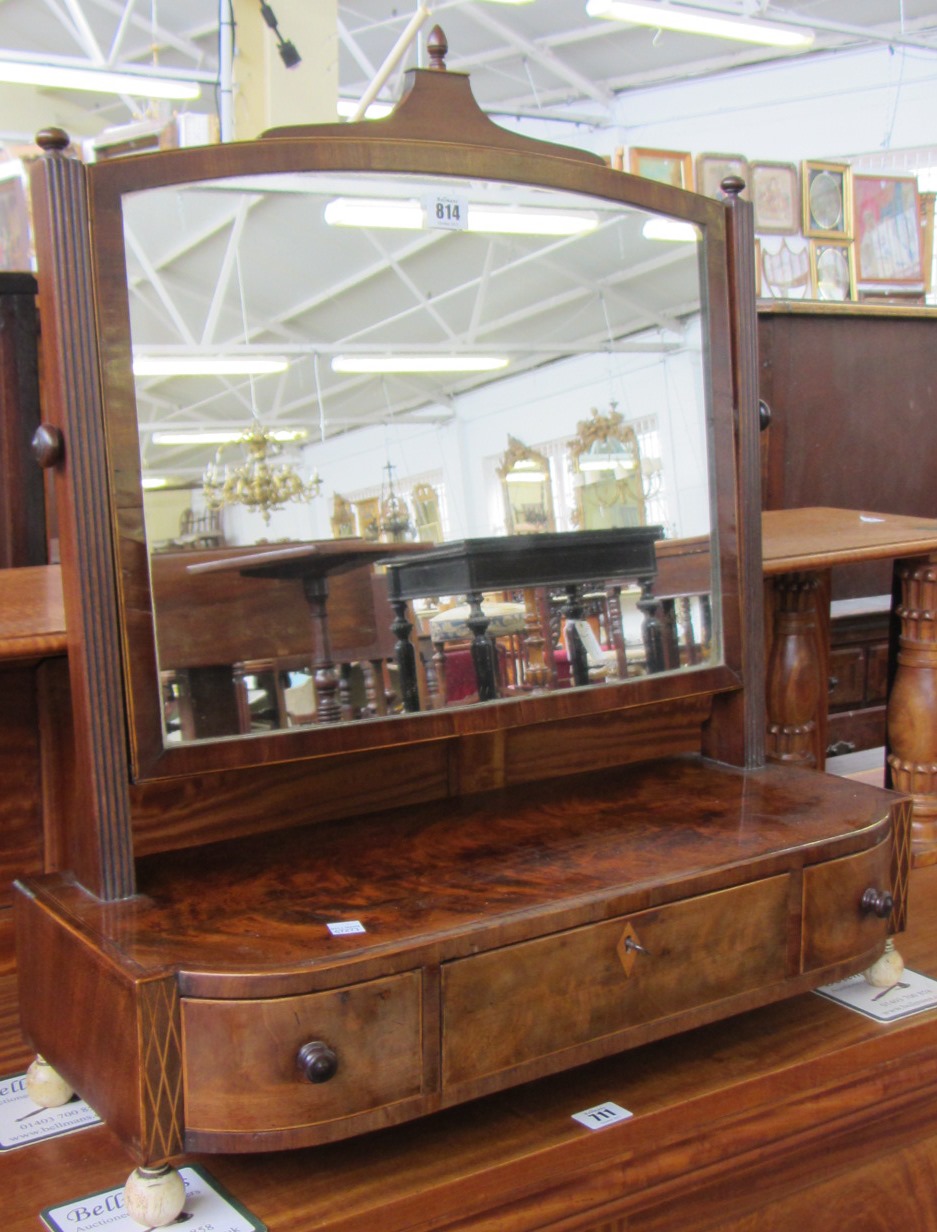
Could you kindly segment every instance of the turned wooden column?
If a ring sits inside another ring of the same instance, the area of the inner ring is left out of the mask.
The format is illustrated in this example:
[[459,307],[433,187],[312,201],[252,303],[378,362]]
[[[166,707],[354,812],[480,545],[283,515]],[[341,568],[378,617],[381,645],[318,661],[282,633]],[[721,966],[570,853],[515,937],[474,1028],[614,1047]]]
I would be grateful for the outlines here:
[[819,747],[821,691],[824,686],[823,666],[819,652],[816,597],[821,584],[818,574],[797,572],[778,575],[771,580],[771,612],[770,649],[766,664],[767,760],[771,762],[823,768],[823,750]]
[[937,554],[895,562],[896,603],[895,612],[898,621],[897,662],[886,711],[888,776],[893,789],[911,794],[913,800],[912,827],[912,850],[915,865],[937,864]]

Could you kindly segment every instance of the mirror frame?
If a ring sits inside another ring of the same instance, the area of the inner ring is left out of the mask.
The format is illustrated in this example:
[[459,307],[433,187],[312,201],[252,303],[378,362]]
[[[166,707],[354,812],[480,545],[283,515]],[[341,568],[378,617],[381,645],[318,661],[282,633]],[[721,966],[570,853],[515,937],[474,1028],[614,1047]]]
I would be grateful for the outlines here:
[[[158,153],[67,168],[61,138],[46,140],[35,178],[39,263],[55,294],[72,300],[69,329],[98,378],[73,395],[64,361],[56,357],[59,400],[79,402],[73,423],[91,414],[99,423],[105,458],[94,463],[105,482],[103,495],[88,494],[95,479],[78,480],[73,506],[103,501],[112,536],[113,574],[99,562],[98,602],[116,602],[116,613],[90,613],[95,595],[86,593],[75,636],[96,637],[107,672],[107,642],[120,648],[130,779],[139,782],[354,752],[453,737],[741,690],[743,685],[737,476],[735,463],[733,366],[727,212],[724,203],[612,169],[595,155],[518,136],[496,126],[477,109],[465,76],[433,69],[410,71],[407,92],[394,113],[384,120],[275,131],[257,141]],[[457,709],[173,746],[164,745],[141,481],[121,205],[124,193],[219,178],[304,171],[368,172],[481,178],[594,196],[694,223],[704,237],[699,246],[701,304],[704,326],[703,360],[714,536],[713,573],[720,617],[722,658],[718,664],[573,692],[551,693]],[[56,218],[56,194],[73,199],[72,219]],[[92,288],[93,331],[88,312],[73,300],[87,293],[87,278]],[[63,235],[75,250],[61,253]],[[54,325],[52,339],[67,331]]]

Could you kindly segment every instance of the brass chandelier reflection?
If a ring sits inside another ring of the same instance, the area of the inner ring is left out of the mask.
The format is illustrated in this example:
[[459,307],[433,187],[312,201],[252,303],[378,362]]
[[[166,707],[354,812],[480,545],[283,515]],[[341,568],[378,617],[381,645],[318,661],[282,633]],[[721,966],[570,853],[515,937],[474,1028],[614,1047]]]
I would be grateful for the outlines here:
[[306,503],[320,494],[323,482],[316,471],[307,482],[291,464],[271,465],[271,461],[282,453],[283,445],[254,417],[250,428],[233,443],[243,447],[246,457],[240,465],[232,467],[222,461],[223,445],[203,473],[203,492],[209,508],[218,510],[226,506],[241,505],[250,511],[262,513],[265,523],[269,524],[271,513],[281,509],[288,503]]

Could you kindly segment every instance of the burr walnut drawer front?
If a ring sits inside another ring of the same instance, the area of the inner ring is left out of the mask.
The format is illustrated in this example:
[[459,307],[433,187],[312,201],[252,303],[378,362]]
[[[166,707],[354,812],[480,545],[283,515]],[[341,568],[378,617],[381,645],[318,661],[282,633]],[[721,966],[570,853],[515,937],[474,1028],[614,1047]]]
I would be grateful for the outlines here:
[[788,975],[791,890],[789,876],[781,875],[451,962],[443,970],[443,1091],[658,1020],[784,979]]
[[806,868],[804,874],[803,970],[813,970],[867,951],[884,941],[891,912],[890,899],[886,897],[891,884],[891,864],[892,842],[888,840],[866,851]]
[[182,1019],[187,1130],[208,1132],[276,1130],[321,1123],[374,1109],[421,1094],[421,975],[416,971],[335,990],[266,1000],[232,1000],[182,999]]

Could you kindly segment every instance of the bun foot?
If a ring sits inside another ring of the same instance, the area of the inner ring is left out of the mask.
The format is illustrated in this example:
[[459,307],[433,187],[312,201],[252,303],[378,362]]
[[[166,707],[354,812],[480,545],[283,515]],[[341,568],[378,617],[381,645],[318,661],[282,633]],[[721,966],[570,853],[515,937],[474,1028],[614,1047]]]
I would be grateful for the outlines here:
[[892,938],[887,938],[883,954],[864,973],[866,981],[874,987],[883,988],[889,988],[898,983],[904,971],[904,962],[902,957],[895,947]]
[[124,1189],[124,1204],[127,1214],[137,1222],[148,1228],[160,1227],[173,1223],[183,1210],[185,1199],[185,1188],[181,1177],[175,1169],[168,1165],[153,1168],[137,1167],[130,1175]]
[[74,1094],[74,1090],[43,1057],[37,1056],[28,1069],[25,1078],[25,1090],[30,1099],[40,1107],[51,1108],[62,1106],[70,1101]]

